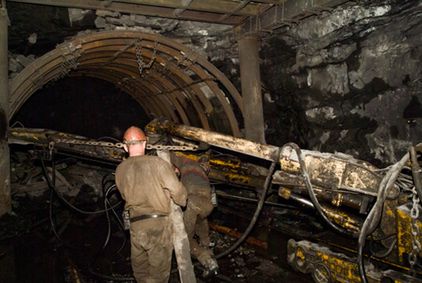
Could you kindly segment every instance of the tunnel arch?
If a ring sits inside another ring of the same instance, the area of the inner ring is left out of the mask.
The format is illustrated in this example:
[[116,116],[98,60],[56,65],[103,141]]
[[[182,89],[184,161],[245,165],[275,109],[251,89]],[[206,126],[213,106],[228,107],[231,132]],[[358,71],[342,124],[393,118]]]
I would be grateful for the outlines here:
[[240,136],[239,121],[234,112],[238,110],[243,118],[243,108],[242,97],[227,77],[203,56],[178,42],[160,35],[136,31],[117,30],[85,34],[77,36],[59,45],[53,50],[38,58],[24,69],[10,81],[10,102],[9,117],[13,117],[31,95],[47,84],[58,80],[66,76],[81,76],[92,77],[108,81],[112,83],[133,97],[140,105],[150,118],[158,117],[164,117],[178,123],[196,126],[206,129]]

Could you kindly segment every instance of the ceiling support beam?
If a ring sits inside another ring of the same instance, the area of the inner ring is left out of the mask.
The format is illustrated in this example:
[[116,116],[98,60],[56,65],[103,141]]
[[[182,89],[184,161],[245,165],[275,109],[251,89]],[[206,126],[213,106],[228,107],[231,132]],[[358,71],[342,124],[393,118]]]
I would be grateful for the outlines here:
[[183,8],[176,8],[174,12],[174,14],[178,17],[191,5],[194,0],[183,0]]
[[257,16],[249,17],[250,18],[241,25],[241,33],[253,33],[263,31],[270,31],[282,26],[295,22],[303,18],[316,14],[321,11],[330,9],[341,4],[348,2],[347,0],[285,0],[280,4],[274,5]]
[[0,216],[11,211],[10,177],[10,157],[7,137],[8,129],[8,120],[9,90],[8,83],[9,85],[8,76],[8,16],[5,1],[1,0],[0,3]]
[[237,13],[239,11],[245,8],[251,1],[252,0],[242,0],[235,9],[230,11],[219,18],[219,21],[223,21],[232,15]]
[[[186,6],[185,0],[174,1],[166,0],[136,0],[114,1],[92,0],[6,0],[12,2],[53,6],[97,10],[106,10],[125,13],[168,18],[206,22],[230,25],[237,25],[244,21],[245,17],[258,15],[262,9],[261,4],[251,4],[247,5],[241,9],[238,9],[238,3],[226,0],[193,1]],[[223,20],[219,19],[228,11],[235,11],[231,16]]]
[[[198,11],[217,13],[225,13],[229,11],[235,10],[239,4],[234,1],[228,0],[166,0],[116,0],[112,2],[123,2],[142,5],[171,8],[174,9],[186,9]],[[249,16],[256,15],[260,12],[260,8],[258,4],[251,4],[246,7],[239,9],[236,12],[237,15]]]
[[243,36],[238,40],[239,50],[239,60],[240,66],[241,86],[243,99],[244,117],[245,138],[255,142],[265,144],[264,120],[262,100],[260,71],[259,58],[259,52],[260,42],[258,34],[249,34],[244,36]]
[[218,21],[222,13],[225,13],[226,11],[219,13],[201,11],[189,10],[184,11],[181,15],[176,15],[174,12],[174,8],[161,7],[114,1],[110,2],[98,0],[7,0],[10,2],[14,2],[52,6],[97,10],[106,10],[124,13],[167,18],[179,19],[203,22],[208,22],[229,25],[239,25],[247,16],[233,15],[223,21]]

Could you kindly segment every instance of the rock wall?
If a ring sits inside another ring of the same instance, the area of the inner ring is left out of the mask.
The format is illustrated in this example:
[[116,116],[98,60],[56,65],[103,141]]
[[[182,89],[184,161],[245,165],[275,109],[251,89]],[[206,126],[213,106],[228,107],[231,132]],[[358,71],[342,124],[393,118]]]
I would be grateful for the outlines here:
[[[305,148],[331,152],[338,151],[345,152],[380,165],[396,161],[407,149],[411,143],[422,141],[422,90],[421,65],[422,49],[422,0],[362,0],[349,3],[331,10],[326,10],[298,22],[263,35],[261,54],[261,65],[264,108],[266,124],[266,139],[269,144],[281,145],[292,140]],[[228,26],[123,14],[99,10],[95,11],[75,9],[67,9],[67,19],[63,18],[63,9],[45,10],[42,24],[49,27],[49,42],[45,30],[39,28],[38,18],[34,17],[23,26],[18,21],[29,13],[22,5],[10,3],[11,29],[11,59],[10,72],[11,77],[34,58],[29,54],[41,55],[49,43],[61,42],[68,36],[81,32],[92,32],[96,30],[131,29],[157,33],[178,40],[204,55],[222,71],[240,91],[239,61],[236,40],[232,27]],[[16,55],[22,52],[26,57]],[[22,37],[26,48],[22,47]]]
[[[272,104],[267,101],[266,115],[269,126],[268,134],[275,137],[268,141],[275,144],[287,140],[294,141],[307,148],[329,152],[340,151],[374,162],[380,165],[397,161],[412,143],[422,141],[422,67],[420,63],[422,56],[422,1],[364,1],[348,4],[306,19],[266,38],[262,51],[264,84],[273,98]],[[289,112],[293,116],[285,117]]]

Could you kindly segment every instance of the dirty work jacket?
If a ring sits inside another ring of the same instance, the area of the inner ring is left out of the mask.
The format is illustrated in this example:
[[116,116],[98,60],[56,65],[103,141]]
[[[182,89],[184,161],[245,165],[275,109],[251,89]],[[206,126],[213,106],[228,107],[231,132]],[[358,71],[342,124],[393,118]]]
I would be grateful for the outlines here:
[[188,195],[198,195],[203,196],[209,198],[211,197],[211,189],[209,180],[207,175],[202,168],[198,162],[185,157],[183,155],[176,153],[172,153],[171,158],[171,162],[179,169],[181,177],[181,181],[188,191]]
[[130,209],[132,217],[138,215],[152,213],[168,214],[170,211],[170,200],[165,189],[167,189],[175,203],[181,206],[185,206],[187,195],[186,189],[178,179],[171,165],[159,157],[155,156],[147,156],[138,156],[130,157],[122,162],[116,169],[116,184],[123,198],[126,202],[126,208]]

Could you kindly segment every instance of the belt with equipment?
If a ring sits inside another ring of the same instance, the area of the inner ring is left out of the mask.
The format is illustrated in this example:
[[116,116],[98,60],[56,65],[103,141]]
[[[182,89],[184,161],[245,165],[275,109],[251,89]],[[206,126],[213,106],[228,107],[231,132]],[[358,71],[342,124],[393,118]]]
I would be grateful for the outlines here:
[[132,223],[143,220],[155,218],[159,218],[169,216],[165,214],[144,214],[142,215],[141,215],[130,218],[130,222]]

